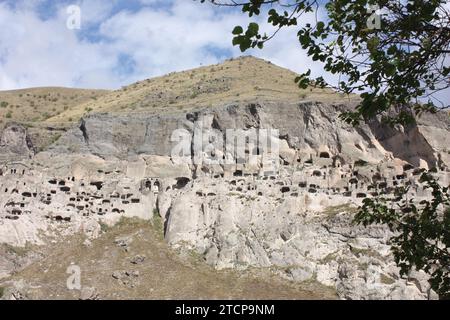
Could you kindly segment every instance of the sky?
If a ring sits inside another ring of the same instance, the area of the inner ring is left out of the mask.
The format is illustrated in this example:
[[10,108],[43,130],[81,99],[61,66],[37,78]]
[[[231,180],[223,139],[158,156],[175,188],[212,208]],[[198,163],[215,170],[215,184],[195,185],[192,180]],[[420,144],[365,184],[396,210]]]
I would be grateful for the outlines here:
[[[81,88],[114,89],[142,80],[176,71],[180,71],[222,62],[226,59],[243,55],[237,47],[232,46],[232,30],[237,24],[245,27],[252,21],[259,22],[264,31],[271,35],[270,26],[262,20],[264,15],[251,19],[236,8],[217,7],[207,3],[202,4],[198,0],[0,0],[0,90],[7,90],[33,87],[54,86]],[[324,71],[321,63],[312,61],[300,47],[296,34],[297,27],[282,31],[261,50],[253,49],[244,52],[270,61],[280,66],[302,73],[311,68],[312,77],[322,76],[330,83],[335,84],[338,78]],[[73,28],[74,16],[73,6],[78,6],[80,15],[79,28]],[[315,16],[311,14],[301,17],[300,24],[314,23]],[[450,97],[450,89],[436,95],[448,104]],[[321,20],[326,19],[320,9],[317,16]]]
[[[250,21],[240,10],[221,8],[191,0],[4,0],[0,0],[0,90],[45,86],[116,89],[134,82],[175,71],[180,71],[220,62],[226,59],[242,55],[238,48],[232,46],[232,30],[237,25],[247,26]],[[313,63],[299,46],[294,28],[281,33],[262,50],[254,49],[244,53],[260,57],[297,72],[305,72],[310,67],[316,77],[323,74],[320,63]],[[80,7],[80,28],[73,28],[74,17],[71,5]],[[305,17],[304,23],[311,18]]]

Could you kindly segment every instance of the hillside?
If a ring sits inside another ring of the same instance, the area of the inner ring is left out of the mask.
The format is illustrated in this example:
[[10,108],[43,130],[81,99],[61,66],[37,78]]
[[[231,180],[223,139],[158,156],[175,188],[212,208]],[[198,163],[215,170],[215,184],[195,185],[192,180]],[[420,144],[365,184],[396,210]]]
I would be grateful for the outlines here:
[[273,101],[284,102],[317,101],[328,103],[338,103],[349,102],[356,98],[340,95],[330,89],[321,89],[315,88],[299,89],[294,80],[297,74],[287,69],[282,68],[267,61],[250,56],[227,60],[222,63],[144,80],[113,91],[89,89],[76,89],[55,87],[35,88],[7,91],[0,91],[0,130],[9,122],[18,122],[28,127],[31,140],[37,151],[43,151],[83,116],[92,113],[122,113],[168,114],[182,112],[196,108],[213,107],[226,104],[253,101]]
[[[6,247],[7,257],[20,269],[20,262],[40,255],[40,261],[25,267],[3,285],[7,286],[12,283],[22,283],[22,289],[4,290],[4,299],[11,296],[32,299],[131,299],[337,299],[334,290],[314,282],[298,284],[273,276],[263,270],[251,270],[240,273],[232,270],[218,271],[209,266],[194,252],[175,252],[162,240],[161,227],[147,222],[132,220],[123,220],[113,228],[105,229],[100,238],[86,242],[81,234],[66,238],[64,246],[25,248]],[[64,285],[67,280],[67,267],[75,260],[82,270],[82,282],[83,290],[68,290]],[[0,272],[2,266],[0,258]]]
[[7,123],[14,122],[19,123],[28,127],[30,136],[37,151],[43,150],[50,144],[59,138],[62,132],[66,130],[70,123],[56,124],[49,126],[44,122],[48,119],[89,101],[95,101],[109,92],[105,90],[79,89],[55,87],[44,87],[5,91],[0,91],[0,130],[2,130]]
[[[220,64],[148,80],[72,105],[44,121],[7,124],[0,134],[0,294],[7,299],[67,298],[71,299],[176,298],[264,298],[417,299],[436,299],[436,294],[430,290],[427,273],[415,272],[402,279],[391,251],[391,230],[382,226],[354,226],[354,216],[364,200],[382,196],[390,207],[398,204],[397,187],[406,190],[406,196],[419,208],[433,197],[420,175],[423,170],[433,168],[433,175],[443,187],[450,183],[449,118],[445,111],[427,115],[414,124],[393,127],[376,118],[354,127],[339,118],[341,112],[354,108],[357,97],[344,97],[328,89],[298,89],[294,82],[294,73],[259,59],[245,57]],[[73,264],[81,268],[83,289],[75,292],[66,286],[67,268]],[[44,107],[56,98],[52,95],[41,99]]]
[[44,87],[42,88],[35,88],[7,91],[0,91],[0,126],[2,126],[7,122],[11,121],[20,122],[31,122],[31,123],[44,121],[76,106],[76,105],[96,100],[109,91],[103,90],[77,89],[53,87]]
[[267,61],[249,56],[228,60],[220,64],[169,74],[165,76],[144,80],[105,95],[96,100],[90,100],[53,117],[46,122],[65,122],[77,119],[87,112],[123,112],[168,113],[188,110],[197,107],[206,107],[251,100],[285,101],[296,101],[309,100],[327,102],[341,102],[349,99],[329,89],[321,89],[311,88],[304,90],[298,88],[294,81],[297,74],[289,70],[277,66]]

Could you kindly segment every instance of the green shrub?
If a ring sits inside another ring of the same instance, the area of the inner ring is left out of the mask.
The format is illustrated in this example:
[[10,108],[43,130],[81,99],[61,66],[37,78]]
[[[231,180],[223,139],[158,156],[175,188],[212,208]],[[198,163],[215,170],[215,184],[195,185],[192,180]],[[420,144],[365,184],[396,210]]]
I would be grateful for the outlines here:
[[361,166],[365,166],[369,163],[366,161],[361,159],[357,159],[359,160],[355,161],[354,165],[356,166],[363,167]]
[[195,99],[198,95],[198,93],[197,92],[193,92],[190,97],[190,99]]
[[60,139],[61,135],[62,134],[57,134],[53,136],[53,138],[52,136],[50,140],[50,144],[52,144],[56,142],[56,141]]
[[102,221],[99,221],[99,224],[102,232],[105,233],[109,231],[110,229],[110,228],[107,224]]
[[160,239],[164,239],[164,224],[162,219],[157,209],[154,209],[153,212],[152,226],[156,234]]

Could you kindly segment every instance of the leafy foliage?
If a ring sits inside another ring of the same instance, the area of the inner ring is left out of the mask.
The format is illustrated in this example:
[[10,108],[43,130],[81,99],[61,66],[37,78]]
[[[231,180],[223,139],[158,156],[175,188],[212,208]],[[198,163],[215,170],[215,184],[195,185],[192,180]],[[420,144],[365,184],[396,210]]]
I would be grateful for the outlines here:
[[[351,124],[358,124],[361,120],[368,119],[393,109],[398,116],[389,118],[394,123],[404,123],[413,122],[414,114],[419,115],[424,112],[435,112],[437,107],[450,107],[436,98],[435,93],[450,87],[450,67],[445,59],[450,52],[450,11],[445,5],[447,0],[432,0],[428,1],[368,0],[332,0],[328,1],[306,0],[277,1],[273,0],[254,0],[239,2],[232,0],[210,0],[211,3],[221,6],[232,6],[241,7],[242,11],[249,16],[265,15],[268,23],[277,29],[270,35],[261,32],[258,24],[252,21],[245,30],[242,26],[237,26],[233,31],[233,44],[244,51],[250,48],[261,48],[283,28],[294,27],[298,28],[298,38],[300,45],[314,61],[323,61],[325,71],[340,75],[340,80],[335,86],[325,82],[323,78],[310,79],[310,71],[299,76],[296,81],[302,89],[310,85],[323,87],[330,86],[345,94],[357,93],[361,95],[362,101],[355,111],[343,113],[341,117]],[[323,4],[327,14],[323,22],[317,19],[315,24],[305,23],[301,26],[301,16],[307,14],[315,14]],[[382,9],[384,14],[377,13],[375,5]]]
[[450,298],[450,186],[442,187],[430,172],[424,172],[420,180],[426,188],[432,190],[432,201],[424,200],[417,204],[414,200],[406,197],[407,188],[397,188],[395,202],[390,201],[384,198],[364,199],[362,207],[355,217],[355,222],[366,226],[372,224],[386,224],[395,235],[391,240],[392,250],[397,264],[400,268],[400,273],[405,276],[414,267],[431,275],[430,282],[431,287],[442,298]]

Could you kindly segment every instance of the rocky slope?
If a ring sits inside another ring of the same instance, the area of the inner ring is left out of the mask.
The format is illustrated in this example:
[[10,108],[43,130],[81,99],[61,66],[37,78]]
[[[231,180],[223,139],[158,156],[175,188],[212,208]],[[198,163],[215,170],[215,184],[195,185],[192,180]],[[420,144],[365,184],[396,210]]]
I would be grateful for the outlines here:
[[19,124],[28,128],[29,138],[37,152],[43,150],[58,139],[61,135],[74,121],[78,121],[78,118],[73,119],[67,118],[64,122],[58,123],[45,123],[46,120],[89,101],[95,101],[102,96],[109,92],[105,90],[74,89],[70,88],[44,87],[6,91],[0,91],[0,130],[4,129],[8,124],[13,123]]
[[169,74],[164,76],[141,81],[111,92],[96,99],[72,107],[46,121],[47,124],[66,122],[70,120],[76,121],[89,112],[122,113],[165,114],[182,110],[187,111],[200,106],[207,107],[231,103],[252,102],[256,99],[286,102],[310,100],[328,102],[350,102],[356,100],[358,96],[344,96],[336,94],[333,90],[316,88],[299,89],[294,80],[297,74],[289,70],[277,66],[268,61],[249,56],[235,59],[231,59],[219,64]]
[[[188,251],[174,251],[164,242],[158,224],[135,220],[123,220],[112,228],[105,229],[98,239],[87,241],[80,235],[71,236],[64,239],[65,246],[54,244],[47,247],[18,249],[14,248],[0,248],[0,252],[8,259],[16,264],[16,268],[19,272],[2,283],[4,299],[78,299],[89,300],[112,299],[329,299],[336,299],[334,291],[330,288],[312,283],[308,284],[301,284],[278,278],[267,271],[255,269],[239,272],[231,270],[217,271],[204,263],[196,253]],[[66,283],[68,278],[67,269],[74,261],[81,270],[81,290],[67,290]],[[39,255],[29,256],[34,249]],[[3,265],[0,258],[0,270]]]
[[109,92],[105,90],[76,89],[68,88],[46,87],[36,88],[5,91],[0,91],[0,127],[11,121],[18,121],[30,124],[42,122],[63,112],[71,109],[80,104],[96,100]]
[[[444,184],[449,185],[449,116],[443,112],[421,118],[415,126],[390,128],[376,119],[355,128],[338,119],[339,112],[354,107],[355,102],[337,103],[316,96],[312,101],[297,101],[274,94],[273,99],[258,96],[232,101],[212,90],[207,96],[217,94],[224,100],[209,107],[180,98],[186,107],[172,107],[160,112],[153,110],[116,113],[110,110],[128,101],[118,97],[115,103],[99,105],[97,110],[109,111],[85,115],[46,150],[37,153],[26,129],[12,124],[4,130],[0,139],[3,156],[0,181],[0,242],[11,246],[44,245],[78,233],[92,241],[103,236],[105,226],[113,226],[126,216],[150,221],[159,218],[165,241],[175,250],[191,250],[217,270],[240,270],[263,269],[297,284],[312,284],[333,288],[341,299],[421,299],[434,298],[423,272],[413,272],[405,279],[400,278],[389,248],[390,233],[382,227],[362,228],[352,224],[352,217],[363,198],[383,195],[391,198],[396,186],[409,186],[409,195],[419,201],[431,197],[418,180],[421,168],[437,168],[436,176]],[[141,83],[128,88],[128,99],[140,99],[142,93],[152,91]],[[2,261],[4,275],[11,273],[11,257]],[[243,145],[237,146],[230,142],[243,141]],[[227,70],[226,62],[219,71]],[[229,130],[237,136],[227,136]]]
[[304,155],[315,154],[319,150],[342,157],[343,161],[350,163],[360,159],[375,164],[381,161],[386,155],[397,158],[417,167],[424,166],[428,167],[449,166],[448,152],[446,146],[450,146],[450,141],[447,134],[450,124],[449,115],[443,112],[420,119],[418,125],[412,125],[406,128],[393,128],[376,120],[355,129],[337,118],[342,111],[352,108],[353,104],[326,104],[319,102],[277,102],[257,100],[251,103],[236,103],[210,108],[196,108],[187,112],[170,112],[158,115],[136,113],[120,114],[96,114],[84,117],[79,125],[50,149],[58,153],[65,152],[71,153],[73,149],[103,157],[122,158],[143,154],[170,156],[173,144],[169,137],[176,129],[186,129],[192,134],[195,122],[200,118],[205,129],[217,129],[225,136],[225,129],[278,128],[285,147],[298,150]]

